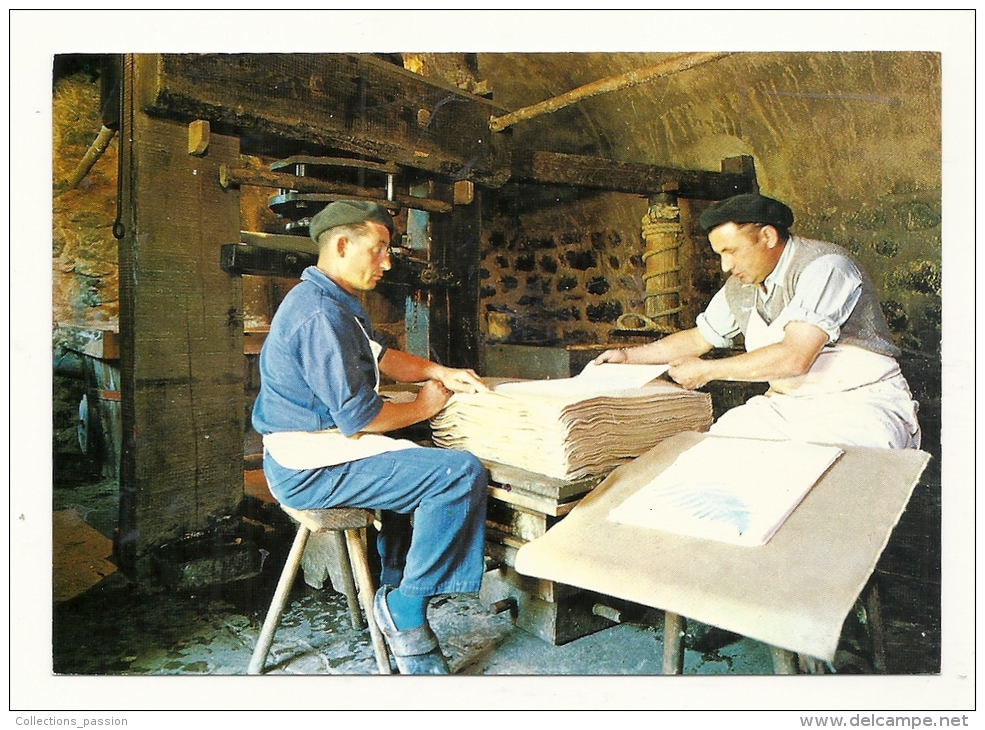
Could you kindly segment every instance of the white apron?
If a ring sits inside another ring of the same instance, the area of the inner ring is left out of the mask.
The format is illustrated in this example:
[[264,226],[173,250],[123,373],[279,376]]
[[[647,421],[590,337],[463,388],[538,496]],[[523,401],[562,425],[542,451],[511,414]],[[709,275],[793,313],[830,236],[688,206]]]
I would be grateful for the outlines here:
[[[835,344],[824,348],[808,371],[803,375],[770,381],[770,392],[800,396],[842,392],[881,381],[892,377],[900,372],[897,361],[893,358],[850,345]],[[746,350],[751,351],[783,341],[785,321],[767,325],[757,311],[753,308],[745,336]]]
[[[332,466],[389,452],[420,447],[416,443],[403,439],[395,439],[381,434],[361,433],[346,438],[337,428],[313,432],[278,432],[265,435],[263,441],[265,451],[270,454],[277,463],[291,469],[305,470]],[[378,360],[382,347],[370,337],[357,318],[357,323],[368,341],[373,354],[375,377],[374,389],[378,391],[380,379],[379,375]]]
[[[823,349],[807,373],[795,377],[772,380],[767,395],[752,398],[749,402],[724,414],[710,430],[721,435],[788,439],[887,448],[920,448],[920,431],[916,416],[916,405],[895,359],[853,346],[837,344]],[[768,326],[754,308],[744,337],[748,352],[783,340],[783,323],[777,321]]]

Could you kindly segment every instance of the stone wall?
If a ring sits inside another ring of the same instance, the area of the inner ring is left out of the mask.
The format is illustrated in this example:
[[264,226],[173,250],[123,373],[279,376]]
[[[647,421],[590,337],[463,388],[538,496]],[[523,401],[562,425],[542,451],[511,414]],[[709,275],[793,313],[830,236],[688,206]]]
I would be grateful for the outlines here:
[[[55,80],[52,99],[52,290],[53,347],[53,442],[57,478],[62,474],[61,467],[76,475],[83,456],[77,435],[80,402],[86,389],[84,364],[76,352],[80,349],[77,328],[112,329],[118,324],[119,287],[117,242],[112,231],[116,217],[118,144],[116,137],[77,186],[72,188],[67,184],[101,129],[99,77],[94,66]],[[92,464],[84,464],[84,470],[91,474]]]
[[100,132],[100,88],[97,77],[81,72],[55,81],[52,105],[53,142],[52,303],[54,321],[83,324],[116,322],[118,315],[118,247],[112,230],[116,215],[117,183],[117,141],[116,137],[76,188],[69,188],[67,182]]
[[640,222],[647,209],[647,200],[637,196],[609,193],[583,193],[546,186],[510,185],[485,198],[480,263],[480,321],[486,342],[559,346],[608,343],[610,331],[624,313],[642,311],[644,291]]

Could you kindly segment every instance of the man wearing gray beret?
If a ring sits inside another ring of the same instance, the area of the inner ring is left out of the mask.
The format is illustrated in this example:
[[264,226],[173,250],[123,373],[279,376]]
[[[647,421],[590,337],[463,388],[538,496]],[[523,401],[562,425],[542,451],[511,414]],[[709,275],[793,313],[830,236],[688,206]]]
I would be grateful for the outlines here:
[[[449,669],[426,619],[427,601],[437,594],[478,591],[482,577],[487,471],[473,455],[461,451],[426,448],[382,434],[431,418],[445,405],[452,392],[474,392],[488,388],[472,370],[449,368],[385,346],[376,340],[368,315],[357,295],[374,288],[390,267],[389,248],[394,223],[388,210],[372,202],[338,201],[330,204],[312,218],[308,231],[320,249],[317,264],[304,270],[300,283],[289,291],[275,314],[259,358],[261,385],[251,418],[264,443],[264,472],[271,492],[280,503],[298,510],[343,506],[379,510],[413,516],[412,535],[403,561],[382,553],[384,567],[403,563],[398,575],[383,574],[373,613],[402,674],[445,674]],[[378,394],[380,372],[399,382],[424,382],[413,401],[402,403],[384,401]],[[383,553],[389,551],[385,523],[379,544]]]
[[[786,439],[886,448],[920,448],[920,434],[915,403],[897,362],[899,349],[894,345],[870,279],[846,251],[833,244],[792,235],[793,213],[784,203],[755,192],[723,200],[707,208],[698,220],[729,278],[697,320],[694,328],[678,332],[645,346],[605,351],[595,361],[668,364],[670,377],[690,390],[714,380],[769,381],[769,392],[725,413],[709,431],[726,436]],[[713,348],[728,348],[740,334],[747,352],[732,357],[700,359]]]

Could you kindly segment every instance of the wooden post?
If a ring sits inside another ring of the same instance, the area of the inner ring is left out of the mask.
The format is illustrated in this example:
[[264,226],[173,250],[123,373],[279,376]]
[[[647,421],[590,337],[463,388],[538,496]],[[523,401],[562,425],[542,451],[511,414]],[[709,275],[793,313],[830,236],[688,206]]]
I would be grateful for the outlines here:
[[773,646],[770,647],[773,664],[775,674],[782,675],[798,674],[797,659],[795,654],[787,650]]
[[864,603],[866,615],[866,627],[872,644],[873,660],[873,670],[877,673],[886,673],[886,665],[885,632],[882,615],[881,602],[877,580],[874,575],[865,594]]
[[670,612],[665,612],[665,621],[663,639],[663,666],[662,673],[666,675],[683,674],[684,648],[683,644],[686,623],[683,616]]
[[123,437],[119,532],[115,546],[123,569],[141,574],[150,567],[142,560],[154,545],[207,528],[213,518],[230,515],[242,497],[245,368],[243,350],[242,292],[240,278],[227,276],[219,267],[220,245],[240,239],[239,192],[223,190],[218,183],[218,166],[238,162],[239,139],[211,133],[207,153],[200,157],[187,155],[188,129],[185,123],[152,117],[140,111],[140,93],[155,78],[155,56],[127,56],[124,63],[121,160],[120,281],[120,351]]
[[457,280],[457,285],[436,287],[432,290],[430,319],[432,346],[443,364],[454,367],[479,368],[479,269],[481,191],[474,190],[474,199],[467,204],[455,205],[450,213],[432,216],[432,257],[437,266],[452,272]]

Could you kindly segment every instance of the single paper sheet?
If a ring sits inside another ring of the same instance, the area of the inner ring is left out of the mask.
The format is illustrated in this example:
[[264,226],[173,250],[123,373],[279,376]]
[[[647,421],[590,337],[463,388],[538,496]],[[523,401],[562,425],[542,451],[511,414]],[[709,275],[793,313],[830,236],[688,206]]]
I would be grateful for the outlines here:
[[672,465],[610,512],[607,519],[621,523],[746,546],[758,546],[766,543],[819,479],[843,452],[840,448],[794,441],[769,441],[739,438],[710,437],[679,455]]
[[580,395],[587,396],[639,389],[667,372],[669,365],[616,364],[612,363],[595,364],[590,362],[576,377],[504,383],[495,388],[496,392],[504,394],[517,395],[529,394],[534,395]]

